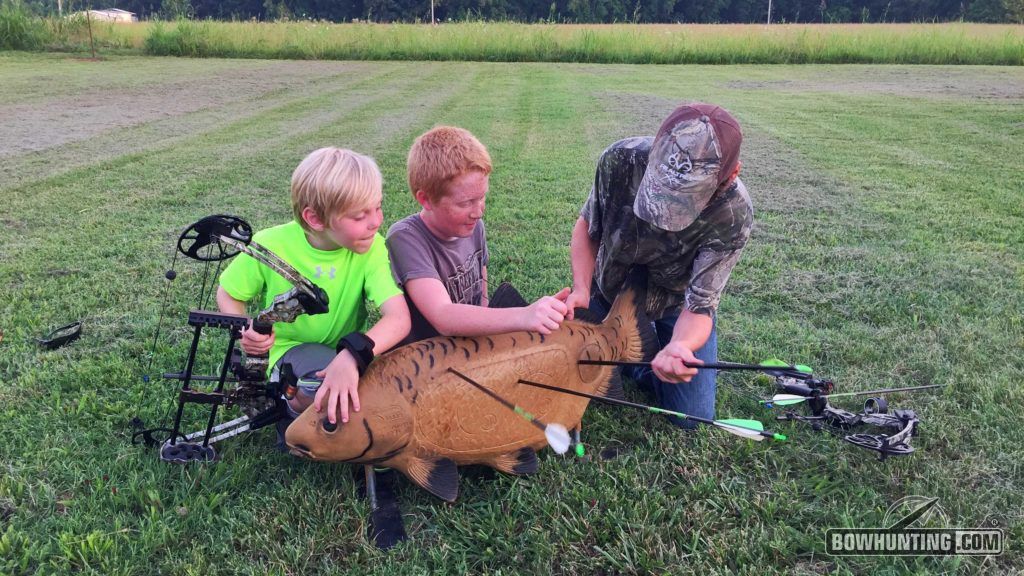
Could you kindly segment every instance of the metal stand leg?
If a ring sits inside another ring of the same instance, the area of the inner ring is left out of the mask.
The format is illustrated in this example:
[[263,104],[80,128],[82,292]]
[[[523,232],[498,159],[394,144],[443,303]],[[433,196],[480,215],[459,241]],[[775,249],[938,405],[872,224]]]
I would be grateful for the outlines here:
[[371,520],[368,527],[369,536],[378,548],[388,549],[407,538],[401,514],[394,491],[395,472],[388,470],[382,476],[382,482],[378,488],[376,473],[372,465],[364,465],[364,471],[366,483],[366,492],[371,508]]

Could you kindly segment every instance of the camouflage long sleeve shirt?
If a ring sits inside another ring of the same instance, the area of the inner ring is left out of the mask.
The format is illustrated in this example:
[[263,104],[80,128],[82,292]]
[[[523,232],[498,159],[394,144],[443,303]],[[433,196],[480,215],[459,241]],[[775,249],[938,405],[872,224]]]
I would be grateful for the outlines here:
[[742,182],[738,178],[733,186],[716,194],[694,222],[682,231],[672,232],[657,229],[634,215],[633,208],[635,195],[645,172],[653,137],[635,137],[618,141],[603,152],[598,162],[593,188],[579,215],[588,222],[589,237],[599,243],[592,290],[611,301],[621,288],[630,269],[635,266],[645,267],[648,275],[647,313],[652,320],[679,313],[684,308],[693,312],[710,315],[717,309],[724,287],[750,235],[753,219],[752,203]]

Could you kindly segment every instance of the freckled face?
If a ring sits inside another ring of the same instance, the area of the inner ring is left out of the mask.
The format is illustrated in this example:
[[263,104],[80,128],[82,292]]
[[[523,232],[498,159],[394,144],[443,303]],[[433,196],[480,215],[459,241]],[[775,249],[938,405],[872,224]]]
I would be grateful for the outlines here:
[[478,222],[484,214],[486,197],[489,186],[489,177],[481,172],[471,171],[454,178],[447,187],[447,194],[435,202],[431,202],[429,208],[423,215],[432,231],[442,238],[467,237],[471,236]]

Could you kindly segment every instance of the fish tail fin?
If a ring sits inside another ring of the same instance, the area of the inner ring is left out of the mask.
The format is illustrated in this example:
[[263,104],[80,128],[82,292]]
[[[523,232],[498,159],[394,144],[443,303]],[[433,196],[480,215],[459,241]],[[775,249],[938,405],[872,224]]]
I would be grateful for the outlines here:
[[622,378],[622,367],[615,367],[612,371],[611,376],[606,382],[599,385],[594,392],[596,395],[614,400],[626,400]]
[[627,277],[626,283],[612,304],[608,314],[602,323],[603,326],[614,327],[618,337],[617,347],[621,351],[616,360],[637,362],[651,360],[660,348],[656,333],[645,311],[646,297],[646,275],[634,268]]

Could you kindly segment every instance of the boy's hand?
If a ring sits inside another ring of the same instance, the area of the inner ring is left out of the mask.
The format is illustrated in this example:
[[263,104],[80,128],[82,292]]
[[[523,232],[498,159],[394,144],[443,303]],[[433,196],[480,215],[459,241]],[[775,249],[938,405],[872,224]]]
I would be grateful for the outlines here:
[[357,389],[359,381],[359,375],[355,359],[348,350],[342,350],[332,361],[325,370],[315,373],[317,377],[323,378],[323,382],[317,392],[313,402],[313,406],[317,412],[323,412],[323,400],[327,398],[327,412],[328,420],[332,423],[336,423],[339,405],[342,423],[347,423],[349,419],[349,399],[351,398],[352,409],[357,412],[361,409]]
[[273,331],[269,334],[262,334],[253,330],[251,323],[242,332],[241,345],[243,350],[247,355],[252,356],[266,355],[274,344],[275,336]]
[[525,308],[522,313],[523,329],[529,331],[534,331],[543,334],[550,334],[553,330],[557,330],[567,313],[568,309],[565,302],[570,293],[568,287],[552,296],[546,296],[539,299]]
[[698,369],[685,366],[683,362],[703,364],[703,362],[695,357],[692,351],[683,344],[674,340],[658,353],[651,363],[651,367],[656,376],[661,380],[668,383],[674,383],[689,382],[697,373]]
[[574,320],[574,312],[576,308],[589,308],[590,300],[589,290],[574,289],[572,292],[567,295],[565,302],[568,310],[565,317],[568,320]]

